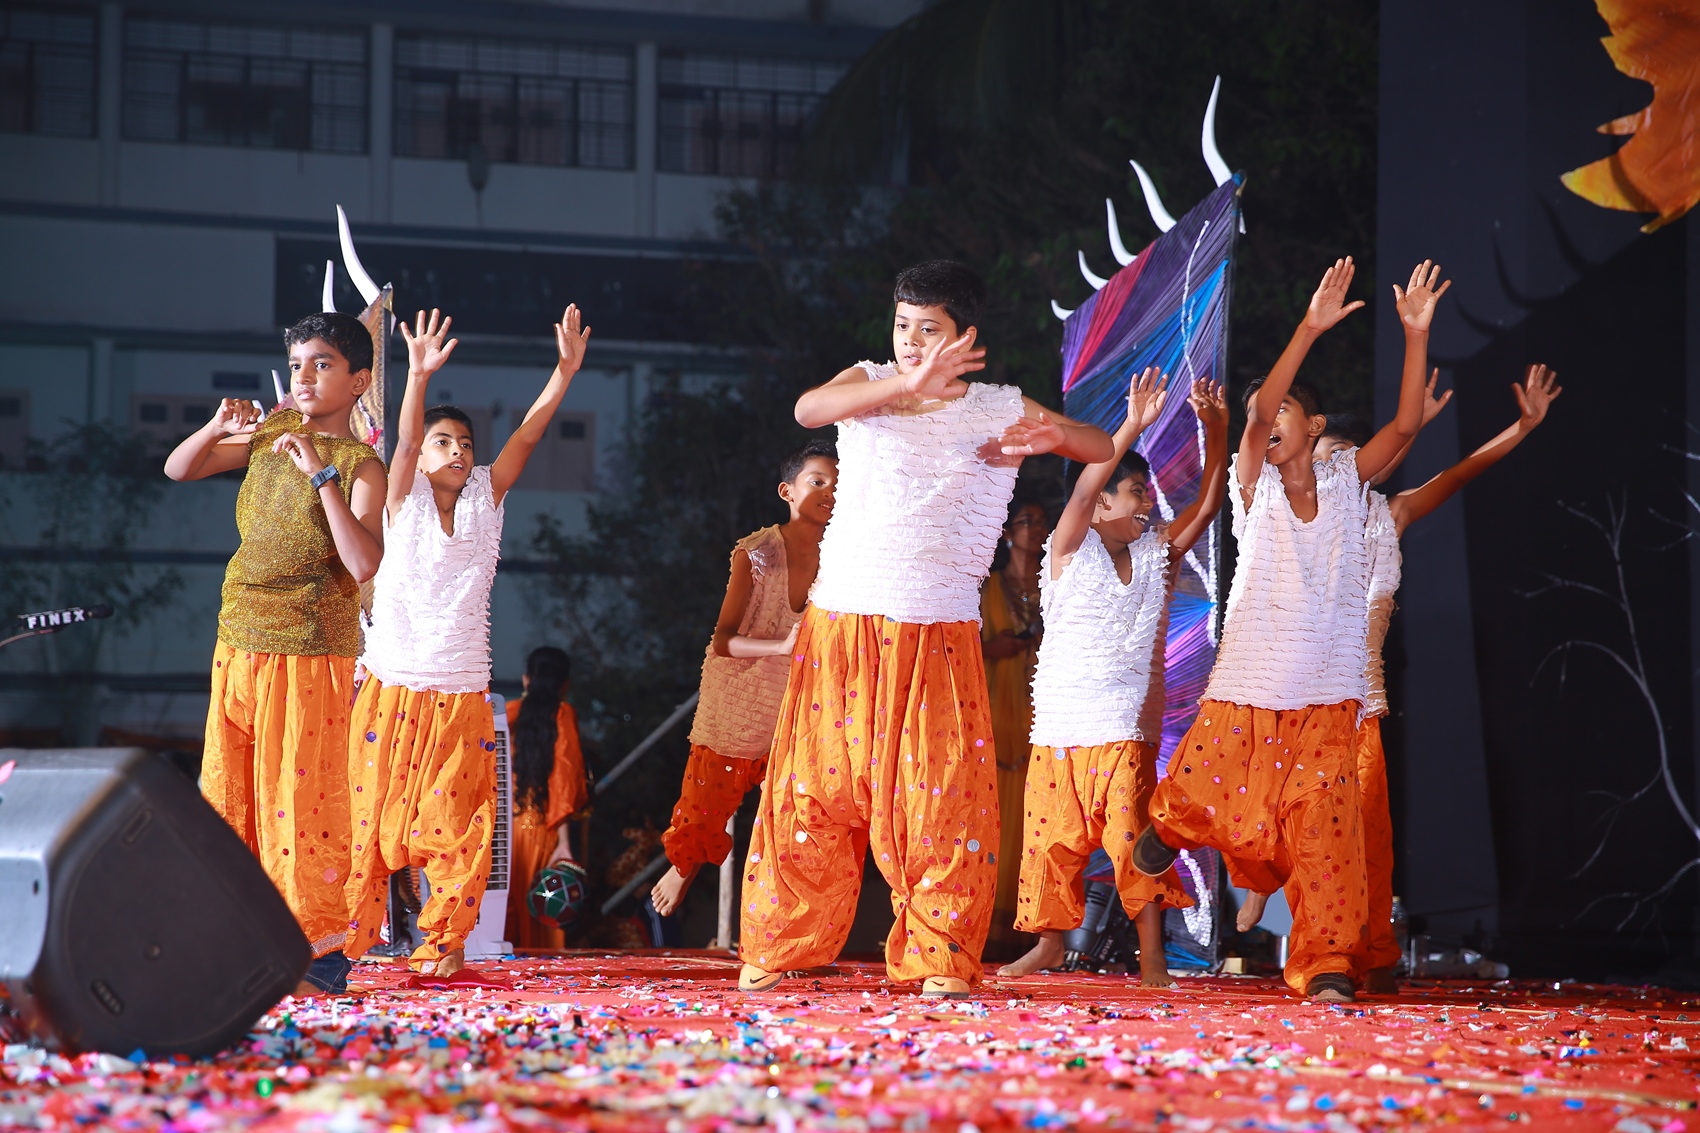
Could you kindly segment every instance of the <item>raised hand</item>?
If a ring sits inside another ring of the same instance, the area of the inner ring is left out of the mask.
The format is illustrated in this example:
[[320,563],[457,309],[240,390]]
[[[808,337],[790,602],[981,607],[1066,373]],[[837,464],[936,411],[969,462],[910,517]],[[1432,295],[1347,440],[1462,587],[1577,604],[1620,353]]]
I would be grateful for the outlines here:
[[582,327],[582,314],[575,304],[570,304],[563,313],[563,318],[554,328],[558,349],[559,367],[564,374],[571,375],[580,368],[586,353],[588,340],[591,334],[591,327]]
[[257,427],[263,415],[259,406],[252,400],[227,398],[222,400],[216,413],[209,423],[214,433],[224,435],[236,435],[253,432]]
[[1438,300],[1450,287],[1450,280],[1438,283],[1440,276],[1440,266],[1426,260],[1414,268],[1405,290],[1394,284],[1396,307],[1402,323],[1408,332],[1424,333],[1428,331]]
[[407,344],[410,373],[429,377],[446,362],[458,343],[457,339],[446,338],[453,319],[440,315],[439,309],[433,308],[428,319],[423,309],[417,313],[415,328],[411,332],[405,321],[398,320],[398,325]]
[[970,327],[966,333],[954,341],[938,343],[924,355],[920,364],[903,377],[903,390],[928,401],[958,397],[965,390],[966,384],[962,379],[963,374],[984,369],[985,349],[975,349],[976,328]]
[[1208,429],[1215,428],[1226,429],[1229,419],[1225,390],[1222,384],[1206,378],[1194,379],[1187,401],[1199,420]]
[[1141,433],[1158,419],[1166,400],[1169,378],[1155,367],[1148,367],[1130,383],[1128,398],[1128,422]]
[[1009,426],[998,440],[999,451],[1006,456],[1017,456],[1024,457],[1051,452],[1066,442],[1067,435],[1063,426],[1053,421],[1047,413],[1041,411],[1036,419],[1023,416]]
[[325,466],[310,437],[303,433],[287,432],[278,437],[272,446],[273,452],[286,454],[303,474],[310,476],[322,470]]
[[1539,425],[1544,419],[1551,404],[1562,392],[1562,387],[1557,385],[1557,373],[1540,364],[1533,364],[1528,367],[1524,383],[1513,383],[1512,388],[1520,410],[1519,428],[1526,432]]
[[1336,325],[1352,312],[1364,306],[1363,300],[1345,303],[1345,297],[1355,275],[1355,265],[1351,257],[1347,256],[1330,267],[1313,295],[1306,313],[1304,324],[1312,333],[1321,333]]
[[1435,393],[1438,377],[1438,367],[1431,372],[1431,376],[1426,385],[1422,407],[1422,426],[1426,427],[1445,407],[1449,403],[1454,391],[1449,389],[1437,399]]

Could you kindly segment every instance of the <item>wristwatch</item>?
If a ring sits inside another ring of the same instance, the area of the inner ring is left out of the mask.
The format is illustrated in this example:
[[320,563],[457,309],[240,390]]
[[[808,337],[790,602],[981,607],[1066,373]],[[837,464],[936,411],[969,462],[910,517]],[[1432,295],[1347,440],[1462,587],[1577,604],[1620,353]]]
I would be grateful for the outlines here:
[[325,484],[341,478],[338,469],[333,465],[324,468],[310,477],[311,487],[315,492]]

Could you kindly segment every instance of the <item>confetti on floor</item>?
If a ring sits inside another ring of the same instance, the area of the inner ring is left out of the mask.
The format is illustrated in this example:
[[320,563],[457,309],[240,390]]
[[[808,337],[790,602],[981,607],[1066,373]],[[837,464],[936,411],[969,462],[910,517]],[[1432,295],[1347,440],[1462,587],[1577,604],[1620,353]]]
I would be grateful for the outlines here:
[[56,1056],[30,1046],[7,1046],[0,1068],[0,1128],[193,1131],[226,1129],[374,1133],[415,1127],[436,1133],[558,1129],[716,1131],[763,1125],[787,1133],[805,1129],[989,1131],[995,1129],[1363,1130],[1440,1127],[1682,1133],[1699,1119],[1700,999],[1660,989],[1528,982],[1413,984],[1398,998],[1367,998],[1350,1007],[1310,1006],[1271,979],[1186,978],[1163,990],[1120,977],[1043,974],[1016,982],[988,981],[971,1001],[933,1001],[885,982],[881,965],[851,962],[789,978],[770,994],[746,995],[735,989],[736,964],[722,953],[677,952],[583,953],[478,965],[514,980],[514,990],[407,991],[404,970],[361,964],[352,979],[372,989],[362,997],[284,1000],[239,1047],[212,1059],[133,1062],[109,1055]]

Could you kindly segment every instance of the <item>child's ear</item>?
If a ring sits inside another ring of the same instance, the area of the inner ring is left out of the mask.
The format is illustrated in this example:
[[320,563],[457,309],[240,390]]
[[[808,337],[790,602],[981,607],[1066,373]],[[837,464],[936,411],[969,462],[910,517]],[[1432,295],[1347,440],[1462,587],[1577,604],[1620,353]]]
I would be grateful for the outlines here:
[[357,396],[362,395],[369,387],[373,379],[371,368],[366,368],[353,374],[353,384]]
[[789,504],[792,502],[792,486],[791,482],[780,482],[777,487],[777,493],[781,499]]
[[1309,416],[1308,421],[1308,434],[1313,441],[1319,439],[1327,425],[1327,416],[1321,414]]

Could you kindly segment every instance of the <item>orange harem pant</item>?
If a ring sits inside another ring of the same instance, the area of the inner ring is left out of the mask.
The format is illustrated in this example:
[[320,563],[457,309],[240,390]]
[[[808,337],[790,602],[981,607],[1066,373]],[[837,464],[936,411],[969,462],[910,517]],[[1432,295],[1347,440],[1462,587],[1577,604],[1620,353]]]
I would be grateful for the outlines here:
[[351,918],[347,956],[357,958],[379,941],[391,873],[407,867],[422,868],[429,886],[417,923],[424,939],[408,961],[416,968],[460,948],[475,925],[491,871],[495,799],[494,718],[486,692],[450,694],[387,686],[369,674],[359,689],[348,734],[353,848],[347,895]]
[[1206,699],[1201,703],[1195,722],[1175,752],[1151,802],[1151,820],[1169,845],[1189,848],[1207,844],[1223,854],[1234,883],[1265,893],[1284,885],[1293,920],[1285,981],[1302,995],[1313,976],[1339,972],[1355,980],[1365,968],[1367,891],[1354,746],[1357,702],[1276,711]]
[[215,646],[201,783],[204,797],[256,854],[298,921],[317,958],[345,946],[349,917],[343,891],[350,864],[350,837],[347,745],[349,705],[353,690],[353,657],[247,653],[220,641]]
[[867,848],[890,886],[895,920],[885,949],[888,974],[897,983],[944,975],[978,983],[994,894],[999,825],[995,759],[978,625],[972,622],[913,625],[873,615],[834,613],[810,606],[804,614],[775,736],[742,887],[741,950],[743,960],[770,972],[821,965],[836,959],[851,928]]
[[732,837],[726,831],[727,821],[737,812],[747,792],[762,783],[767,757],[752,759],[722,757],[706,746],[693,744],[683,778],[680,796],[672,812],[671,824],[663,835],[663,846],[670,863],[685,877],[700,866],[723,862],[732,849]]
[[1369,940],[1365,967],[1369,969],[1393,969],[1401,959],[1401,952],[1392,923],[1392,875],[1394,862],[1393,839],[1385,758],[1380,729],[1380,717],[1368,717],[1359,728],[1356,737],[1356,765],[1362,814],[1362,826],[1367,877],[1367,900]]
[[1075,929],[1084,918],[1084,872],[1093,848],[1101,846],[1112,861],[1117,891],[1130,919],[1153,901],[1184,908],[1192,904],[1172,870],[1160,878],[1150,878],[1133,867],[1131,857],[1134,840],[1149,823],[1148,805],[1157,780],[1155,764],[1159,745],[1143,741],[1127,740],[1098,745],[1066,748],[1033,745],[1027,772],[1024,828],[1016,929],[1026,932]]

